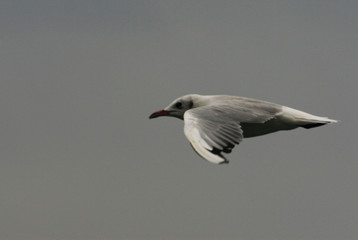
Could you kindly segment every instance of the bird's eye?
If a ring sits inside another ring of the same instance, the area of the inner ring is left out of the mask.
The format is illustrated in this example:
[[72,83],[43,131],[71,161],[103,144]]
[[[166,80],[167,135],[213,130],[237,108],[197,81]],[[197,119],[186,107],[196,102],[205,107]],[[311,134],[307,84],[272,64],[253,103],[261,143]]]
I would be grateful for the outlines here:
[[180,102],[178,102],[175,104],[176,108],[181,109],[182,107],[182,103]]

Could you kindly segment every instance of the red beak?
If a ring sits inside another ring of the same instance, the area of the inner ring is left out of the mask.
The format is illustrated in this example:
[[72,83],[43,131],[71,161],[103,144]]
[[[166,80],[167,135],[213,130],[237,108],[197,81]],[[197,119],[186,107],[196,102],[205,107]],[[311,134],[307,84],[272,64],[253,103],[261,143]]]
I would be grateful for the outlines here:
[[149,116],[149,119],[156,118],[162,116],[168,116],[170,113],[170,111],[162,110],[158,110],[160,111],[157,111],[153,113]]

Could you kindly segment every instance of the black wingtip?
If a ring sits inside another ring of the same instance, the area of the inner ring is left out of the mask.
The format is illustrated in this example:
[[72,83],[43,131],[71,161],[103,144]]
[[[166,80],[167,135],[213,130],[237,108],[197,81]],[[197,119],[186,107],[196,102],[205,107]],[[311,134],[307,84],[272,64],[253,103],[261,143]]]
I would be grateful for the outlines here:
[[311,123],[313,124],[308,124],[300,126],[306,129],[314,128],[317,127],[322,126],[328,124],[326,123]]
[[[209,152],[213,152],[211,153],[215,154],[222,158],[223,160],[222,162],[218,163],[219,165],[223,164],[227,164],[230,162],[221,154],[221,150],[220,150],[216,148],[212,148],[214,149]],[[202,159],[206,160],[208,160],[203,157],[203,156],[198,153],[191,143],[190,144],[190,145],[196,154],[197,153]]]
[[224,161],[219,163],[219,165],[226,164],[230,163],[229,162],[226,158]]
[[[216,155],[223,159],[223,161],[219,163],[220,165],[223,164],[227,164],[230,162],[221,154],[222,150],[220,150],[214,147],[210,152],[211,152]],[[229,150],[227,149],[226,148],[224,152]],[[230,151],[231,153],[231,150]]]

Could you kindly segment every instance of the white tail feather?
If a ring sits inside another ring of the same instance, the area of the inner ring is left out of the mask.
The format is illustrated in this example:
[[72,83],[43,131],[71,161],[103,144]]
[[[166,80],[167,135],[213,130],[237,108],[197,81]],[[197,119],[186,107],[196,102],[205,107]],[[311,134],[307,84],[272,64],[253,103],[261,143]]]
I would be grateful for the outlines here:
[[330,119],[326,117],[323,117],[317,116],[301,111],[291,108],[283,106],[281,115],[286,121],[297,124],[319,123],[335,123],[338,121],[336,120]]

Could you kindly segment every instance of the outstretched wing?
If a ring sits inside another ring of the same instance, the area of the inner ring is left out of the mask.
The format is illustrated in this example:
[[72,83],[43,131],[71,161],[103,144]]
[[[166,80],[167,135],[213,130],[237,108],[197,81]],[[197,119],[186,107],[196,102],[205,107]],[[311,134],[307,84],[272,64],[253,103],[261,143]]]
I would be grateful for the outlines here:
[[239,144],[243,138],[243,132],[240,125],[241,122],[262,123],[272,118],[274,116],[264,111],[253,111],[247,108],[228,105],[209,105],[202,107],[196,108],[186,111],[184,115],[184,132],[187,138],[190,142],[193,148],[200,156],[209,161],[217,164],[228,163],[228,161],[222,154],[222,152],[229,154],[236,144]]

